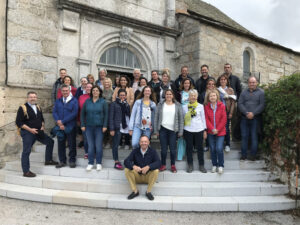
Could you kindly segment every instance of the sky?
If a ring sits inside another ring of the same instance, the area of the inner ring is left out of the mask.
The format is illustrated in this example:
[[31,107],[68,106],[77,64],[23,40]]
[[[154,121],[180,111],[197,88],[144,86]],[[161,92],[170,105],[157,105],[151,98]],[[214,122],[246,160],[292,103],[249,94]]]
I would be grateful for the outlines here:
[[228,16],[247,29],[258,36],[269,40],[273,42],[300,52],[300,0],[202,0],[216,7]]

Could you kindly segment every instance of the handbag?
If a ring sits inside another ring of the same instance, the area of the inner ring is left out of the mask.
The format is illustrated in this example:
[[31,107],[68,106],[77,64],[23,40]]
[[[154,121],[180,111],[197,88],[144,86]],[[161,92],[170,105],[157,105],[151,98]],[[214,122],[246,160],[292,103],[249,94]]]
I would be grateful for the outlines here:
[[177,153],[177,158],[178,160],[182,160],[185,154],[186,148],[186,143],[183,137],[181,137],[180,139],[179,137],[177,144],[177,148],[178,152]]

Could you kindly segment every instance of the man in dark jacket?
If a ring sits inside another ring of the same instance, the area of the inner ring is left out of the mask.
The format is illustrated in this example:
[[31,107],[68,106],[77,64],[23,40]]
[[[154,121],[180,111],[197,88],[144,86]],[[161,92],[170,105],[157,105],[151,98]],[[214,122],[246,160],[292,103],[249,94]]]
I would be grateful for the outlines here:
[[186,78],[189,78],[191,81],[194,87],[195,87],[195,83],[193,79],[188,75],[188,67],[186,66],[182,66],[181,69],[181,73],[175,81],[175,84],[178,91],[182,80]]
[[237,97],[238,100],[239,98],[239,97],[241,93],[242,89],[241,86],[241,82],[239,78],[239,77],[236,76],[232,74],[232,68],[231,64],[227,63],[224,66],[224,74],[226,74],[229,80],[231,88],[233,88],[234,91]]
[[37,104],[37,93],[30,91],[27,95],[27,103],[19,107],[17,114],[16,120],[16,124],[20,130],[20,134],[22,138],[23,145],[23,149],[21,159],[22,168],[24,177],[34,177],[37,175],[30,171],[30,163],[29,158],[31,151],[32,146],[37,139],[41,143],[46,145],[45,165],[57,165],[57,162],[52,160],[52,156],[54,143],[53,139],[44,133],[44,121],[43,114],[41,108]]
[[63,83],[63,80],[64,78],[67,74],[67,70],[63,68],[62,68],[59,70],[60,74],[60,78],[57,79],[53,86],[51,96],[52,103],[54,104],[57,98],[57,93],[59,89]]
[[140,147],[133,150],[130,155],[126,158],[124,162],[125,166],[125,175],[128,181],[133,192],[128,196],[129,200],[134,198],[139,195],[136,185],[138,183],[144,183],[148,184],[148,189],[147,187],[146,195],[149,200],[154,200],[151,190],[157,179],[159,173],[159,169],[161,165],[161,162],[157,153],[155,150],[149,147],[150,142],[148,136],[141,136],[139,141]]
[[157,102],[159,101],[160,89],[161,84],[161,80],[159,78],[158,71],[154,70],[152,71],[151,72],[151,79],[148,83],[148,84],[153,90],[155,94]]
[[63,97],[57,100],[56,101],[53,110],[53,117],[56,122],[57,126],[59,126],[60,130],[63,130],[65,134],[63,140],[58,139],[58,151],[59,159],[60,163],[55,168],[60,168],[66,166],[66,140],[68,140],[69,150],[69,165],[72,169],[76,167],[75,161],[76,163],[76,119],[78,111],[78,103],[77,99],[70,94],[70,89],[68,85],[61,85],[61,89]]
[[200,102],[200,97],[202,93],[206,91],[207,82],[209,78],[214,78],[212,77],[207,73],[209,73],[209,69],[208,65],[205,65],[205,64],[201,66],[201,74],[202,76],[196,81],[196,85],[195,88],[197,89],[198,93],[198,103],[199,101],[202,105],[203,103]]
[[253,161],[255,160],[258,144],[257,126],[259,125],[261,113],[263,112],[265,105],[265,95],[263,90],[257,87],[258,83],[256,78],[252,75],[248,80],[248,89],[243,91],[238,102],[238,107],[242,115],[241,126],[242,144],[241,149],[242,155],[241,160],[245,160],[247,157],[248,143],[248,139],[251,135],[251,156],[248,158]]

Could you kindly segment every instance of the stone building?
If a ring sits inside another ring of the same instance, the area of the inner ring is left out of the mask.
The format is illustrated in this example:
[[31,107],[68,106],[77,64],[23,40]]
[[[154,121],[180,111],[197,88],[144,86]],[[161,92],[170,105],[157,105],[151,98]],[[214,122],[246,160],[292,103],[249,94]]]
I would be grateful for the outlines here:
[[[20,149],[20,139],[16,134],[14,122],[17,107],[24,102],[27,91],[34,90],[38,92],[40,103],[45,112],[50,112],[51,108],[50,93],[51,88],[58,76],[58,70],[65,67],[78,85],[80,78],[90,73],[97,75],[99,67],[105,67],[111,76],[122,73],[131,76],[133,68],[140,68],[145,77],[149,78],[151,69],[161,70],[168,67],[174,80],[183,64],[189,66],[191,75],[196,79],[199,75],[201,64],[208,64],[212,75],[217,76],[222,73],[224,63],[228,62],[232,64],[234,73],[242,78],[247,78],[250,73],[256,75],[264,83],[276,81],[280,76],[291,73],[300,69],[300,53],[258,37],[241,26],[214,7],[199,0],[105,0],[101,1],[93,0],[8,0],[0,2],[0,96],[1,100],[0,105],[0,164],[16,156]],[[46,114],[48,128],[52,125],[51,113]]]

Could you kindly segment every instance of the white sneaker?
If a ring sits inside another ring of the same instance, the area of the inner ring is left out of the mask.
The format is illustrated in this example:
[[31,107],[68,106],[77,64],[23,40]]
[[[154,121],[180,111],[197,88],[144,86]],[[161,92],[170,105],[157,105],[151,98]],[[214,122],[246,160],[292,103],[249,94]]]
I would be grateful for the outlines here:
[[226,145],[228,146],[225,146],[225,152],[230,152],[230,146]]
[[218,167],[218,173],[221,174],[223,173],[223,167]]
[[129,150],[129,145],[125,145],[124,150]]
[[97,172],[98,171],[102,170],[102,165],[101,164],[97,164],[96,167]]
[[215,166],[213,166],[212,169],[211,173],[212,171],[212,173],[216,173],[216,171],[217,167]]
[[91,171],[93,167],[93,165],[89,164],[88,165],[86,168],[87,171]]
[[204,147],[204,152],[205,152],[209,151],[208,147]]

